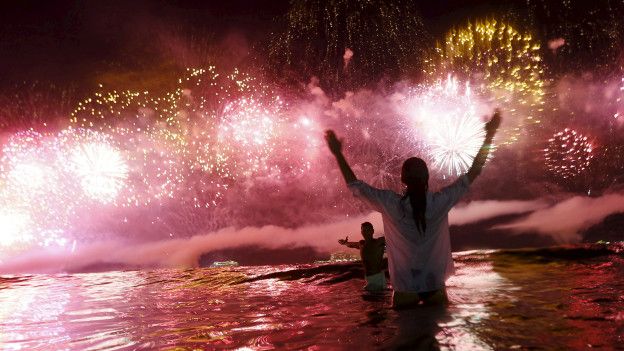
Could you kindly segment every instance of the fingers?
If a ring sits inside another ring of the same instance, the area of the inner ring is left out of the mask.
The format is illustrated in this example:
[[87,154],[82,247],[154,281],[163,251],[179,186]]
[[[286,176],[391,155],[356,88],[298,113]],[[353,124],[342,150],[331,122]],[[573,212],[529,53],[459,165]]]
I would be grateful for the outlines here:
[[329,140],[330,139],[336,139],[336,136],[334,131],[330,129],[329,129],[325,131],[325,138]]
[[497,108],[489,121],[486,123],[485,128],[489,133],[495,133],[498,128],[499,128],[502,118],[500,109]]

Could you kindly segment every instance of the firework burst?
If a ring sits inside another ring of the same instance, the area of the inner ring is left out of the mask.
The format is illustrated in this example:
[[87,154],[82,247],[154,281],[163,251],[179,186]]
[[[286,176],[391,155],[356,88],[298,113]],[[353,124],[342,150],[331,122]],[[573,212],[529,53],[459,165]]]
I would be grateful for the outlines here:
[[[251,91],[263,91],[264,87],[251,76],[240,72],[236,69],[228,73],[219,73],[214,65],[206,68],[187,68],[184,75],[177,79],[177,87],[171,91],[158,94],[146,90],[140,91],[101,91],[79,103],[69,120],[73,125],[107,133],[127,155],[127,178],[123,201],[117,201],[122,206],[145,206],[155,201],[161,203],[179,195],[185,199],[190,197],[199,207],[214,202],[214,197],[220,197],[227,185],[216,178],[226,178],[233,167],[228,164],[232,156],[225,152],[213,153],[219,143],[220,116],[230,112],[232,102],[242,98]],[[245,139],[242,134],[246,126],[239,126],[238,137]],[[219,189],[216,193],[202,194],[206,189]],[[262,126],[256,126],[255,133],[262,133]],[[244,145],[253,150],[257,145]],[[194,184],[205,184],[198,187]]]
[[550,172],[564,179],[574,178],[587,169],[593,157],[594,145],[587,137],[573,129],[565,128],[564,130],[556,133],[548,140],[548,145],[544,150],[545,165]]
[[0,253],[9,249],[14,250],[22,246],[29,245],[34,238],[29,229],[31,228],[30,224],[31,220],[28,213],[11,207],[3,207],[0,211],[0,225],[2,229],[0,232]]
[[505,124],[512,123],[511,127],[503,130],[504,143],[517,142],[524,127],[540,123],[540,115],[543,110],[544,100],[544,88],[542,59],[539,53],[540,45],[530,34],[520,33],[512,25],[494,20],[487,20],[468,23],[465,27],[455,28],[448,32],[443,43],[437,45],[434,55],[428,61],[428,72],[432,78],[436,79],[441,75],[452,73],[468,80],[473,87],[477,87],[476,94],[489,99],[507,111]]
[[457,79],[449,76],[445,82],[440,81],[432,86],[420,87],[411,90],[409,98],[404,106],[412,127],[413,137],[423,143],[430,157],[435,168],[446,174],[453,175],[458,175],[466,171],[471,164],[482,143],[485,136],[483,128],[484,124],[479,116],[481,112],[485,112],[485,107],[477,103],[472,95],[468,84],[462,89]]
[[76,174],[80,179],[81,184],[84,191],[89,197],[105,203],[113,201],[123,186],[128,172],[128,168],[123,159],[119,151],[104,143],[88,143],[79,146],[73,150],[70,156],[71,161]]

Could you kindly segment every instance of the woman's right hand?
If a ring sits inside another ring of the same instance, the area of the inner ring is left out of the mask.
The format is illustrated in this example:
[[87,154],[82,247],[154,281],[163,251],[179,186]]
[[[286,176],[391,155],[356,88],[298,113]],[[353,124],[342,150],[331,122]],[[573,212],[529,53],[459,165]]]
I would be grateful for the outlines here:
[[338,240],[339,244],[344,245],[348,242],[348,236],[344,239],[340,239]]
[[494,114],[490,120],[485,125],[485,130],[487,135],[492,136],[495,134],[501,123],[502,117],[499,109],[496,109]]

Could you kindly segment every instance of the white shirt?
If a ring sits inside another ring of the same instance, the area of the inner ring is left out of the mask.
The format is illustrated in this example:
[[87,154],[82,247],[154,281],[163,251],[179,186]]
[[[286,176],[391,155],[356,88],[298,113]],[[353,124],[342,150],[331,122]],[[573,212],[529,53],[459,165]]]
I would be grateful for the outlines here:
[[359,180],[349,183],[348,186],[354,195],[364,200],[372,209],[381,213],[384,225],[390,277],[395,290],[403,292],[426,292],[444,288],[446,279],[454,272],[454,267],[451,252],[448,216],[450,210],[469,189],[469,180],[464,174],[450,185],[435,193],[428,192],[426,196],[427,201],[425,214],[426,228],[424,235],[417,229],[413,216],[411,205],[408,199],[401,201],[402,196],[390,190],[383,190],[375,188]]

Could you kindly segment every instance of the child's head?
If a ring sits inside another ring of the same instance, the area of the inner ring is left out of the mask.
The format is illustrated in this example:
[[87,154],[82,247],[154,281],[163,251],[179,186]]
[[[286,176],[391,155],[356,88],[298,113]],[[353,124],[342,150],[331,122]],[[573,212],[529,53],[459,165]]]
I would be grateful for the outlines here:
[[369,222],[365,222],[361,224],[361,232],[362,236],[366,239],[370,239],[372,238],[374,233],[374,229],[373,225]]

